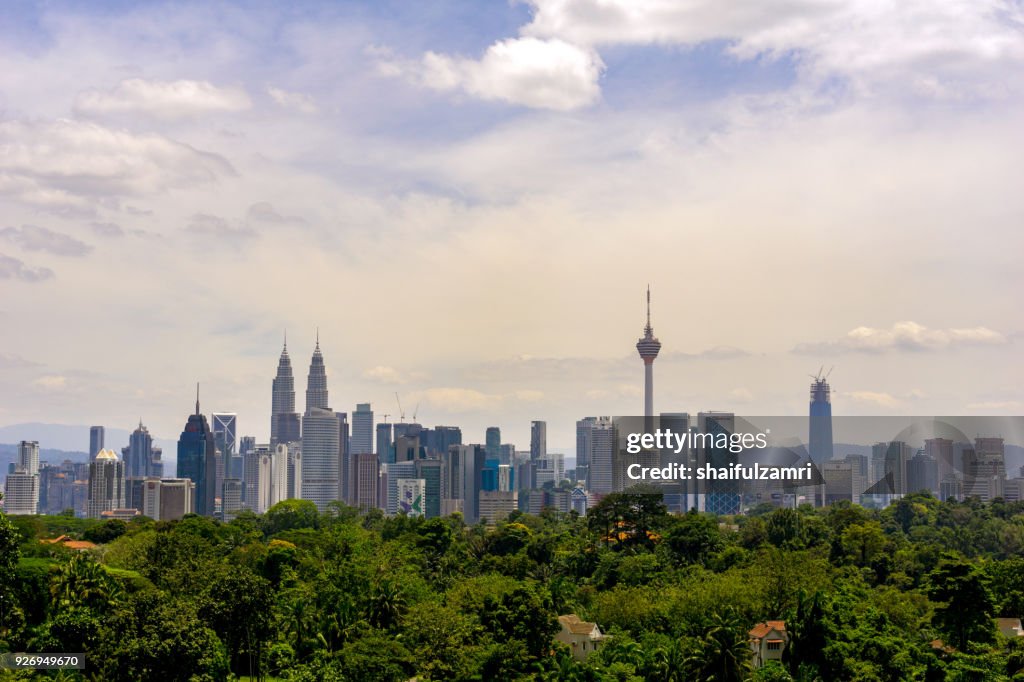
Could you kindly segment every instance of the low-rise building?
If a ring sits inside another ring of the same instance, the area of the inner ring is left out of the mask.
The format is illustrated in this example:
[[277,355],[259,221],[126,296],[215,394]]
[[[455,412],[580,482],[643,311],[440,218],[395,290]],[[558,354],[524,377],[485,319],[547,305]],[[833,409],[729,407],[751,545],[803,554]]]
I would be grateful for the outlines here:
[[596,623],[581,621],[575,614],[559,615],[558,620],[562,630],[556,634],[555,639],[569,646],[575,659],[583,662],[588,656],[599,648],[610,636],[603,634]]
[[754,667],[758,668],[773,660],[781,661],[785,648],[788,643],[789,637],[785,627],[785,622],[772,620],[760,623],[750,630],[749,637]]

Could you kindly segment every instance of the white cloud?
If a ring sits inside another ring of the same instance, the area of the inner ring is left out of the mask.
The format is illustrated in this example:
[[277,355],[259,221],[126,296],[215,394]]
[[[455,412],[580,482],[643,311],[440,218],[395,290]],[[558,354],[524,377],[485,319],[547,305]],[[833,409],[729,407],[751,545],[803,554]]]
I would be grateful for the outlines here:
[[110,222],[93,221],[89,225],[95,233],[103,237],[122,237],[125,233],[123,228],[116,223]]
[[561,39],[585,46],[655,44],[692,45],[724,40],[737,58],[794,57],[804,75],[820,80],[836,75],[848,77],[861,88],[887,84],[909,87],[921,95],[946,98],[969,94],[985,96],[1002,93],[1006,81],[1020,80],[1009,65],[1024,61],[1024,39],[1020,28],[1024,13],[1020,5],[1005,0],[929,2],[922,0],[882,3],[871,0],[787,0],[723,4],[708,0],[682,3],[670,0],[529,0],[535,11],[533,20],[520,31],[523,35]]
[[135,78],[125,80],[109,91],[89,90],[80,93],[75,102],[75,111],[81,114],[101,115],[108,114],[142,114],[158,118],[170,119],[221,112],[235,112],[249,109],[252,103],[245,91],[238,87],[220,88],[206,81],[183,80],[171,81],[157,81]]
[[15,279],[27,282],[37,282],[53,278],[54,274],[51,269],[44,267],[32,267],[27,265],[22,261],[16,258],[0,253],[0,280]]
[[311,96],[301,93],[291,92],[271,86],[268,86],[267,92],[275,102],[280,106],[297,110],[303,113],[310,114],[318,113],[318,108],[314,100]]
[[491,45],[479,60],[450,56],[433,52],[426,53],[421,60],[413,62],[381,61],[380,72],[384,75],[404,75],[422,86],[441,91],[461,90],[480,99],[501,101],[533,108],[567,111],[593,104],[600,95],[599,79],[605,66],[596,52],[560,40],[526,37],[503,40]]
[[386,366],[376,366],[366,369],[362,374],[363,378],[372,381],[388,384],[401,384],[406,383],[406,379],[399,371],[392,367]]
[[434,410],[441,410],[455,414],[470,412],[489,411],[497,409],[501,406],[502,400],[498,395],[488,394],[472,389],[453,387],[440,387],[428,389],[416,395],[428,406]]
[[275,224],[289,224],[302,225],[307,222],[301,217],[297,216],[286,216],[281,214],[268,202],[257,202],[249,207],[247,212],[246,219],[250,221]]
[[1009,339],[1003,334],[986,327],[931,329],[912,321],[897,322],[889,329],[880,329],[863,326],[855,328],[838,340],[797,345],[793,352],[813,354],[849,352],[880,352],[894,350],[920,351],[935,350],[965,346],[982,346],[1003,345],[1009,343]]
[[542,402],[546,396],[542,391],[531,389],[521,389],[506,393],[487,393],[474,389],[458,387],[437,387],[410,394],[409,398],[417,403],[421,403],[433,412],[443,411],[455,414],[492,412],[496,410],[506,410],[515,405],[532,405]]
[[33,225],[24,225],[20,228],[9,227],[0,229],[0,236],[28,251],[42,251],[57,255],[68,256],[83,256],[91,252],[93,247],[69,235],[54,231],[47,228]]
[[60,375],[47,375],[35,379],[32,383],[33,385],[48,391],[59,391],[65,389],[67,385],[67,377]]
[[731,400],[737,403],[749,403],[753,401],[754,395],[750,389],[743,387],[737,387],[731,391],[729,395]]
[[902,407],[904,403],[899,399],[886,392],[864,391],[843,392],[842,395],[856,402],[863,403],[890,409],[896,409]]
[[185,230],[193,234],[218,239],[239,244],[259,236],[256,231],[248,227],[234,227],[226,220],[218,216],[200,213],[193,214]]
[[105,127],[94,123],[61,119],[54,121],[0,121],[0,194],[7,194],[25,203],[46,208],[55,207],[82,208],[92,206],[99,198],[135,195],[150,196],[174,187],[185,187],[208,183],[236,173],[230,164],[220,156],[201,151],[158,134],[137,134]]

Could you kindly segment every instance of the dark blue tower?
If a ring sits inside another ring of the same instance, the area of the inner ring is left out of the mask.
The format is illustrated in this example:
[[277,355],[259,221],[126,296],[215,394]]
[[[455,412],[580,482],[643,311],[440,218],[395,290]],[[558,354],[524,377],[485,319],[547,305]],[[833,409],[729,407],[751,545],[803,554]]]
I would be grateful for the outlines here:
[[820,467],[823,462],[830,460],[833,456],[832,414],[830,398],[830,386],[827,381],[831,369],[827,375],[821,371],[816,375],[812,376],[813,381],[810,388],[810,409],[809,439],[808,448],[810,457],[816,466]]
[[213,516],[215,508],[216,452],[213,433],[205,417],[200,411],[197,386],[196,412],[190,415],[178,441],[177,450],[177,477],[191,479],[195,487],[195,513],[206,516]]

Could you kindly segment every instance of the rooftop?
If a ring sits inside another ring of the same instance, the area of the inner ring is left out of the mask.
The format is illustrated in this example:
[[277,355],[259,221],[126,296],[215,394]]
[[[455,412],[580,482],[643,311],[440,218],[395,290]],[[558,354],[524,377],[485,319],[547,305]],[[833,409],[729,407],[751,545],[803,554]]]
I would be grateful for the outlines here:
[[750,630],[749,635],[752,639],[760,639],[764,637],[773,630],[784,632],[786,631],[785,625],[785,621],[777,620],[771,620],[757,624],[754,628]]

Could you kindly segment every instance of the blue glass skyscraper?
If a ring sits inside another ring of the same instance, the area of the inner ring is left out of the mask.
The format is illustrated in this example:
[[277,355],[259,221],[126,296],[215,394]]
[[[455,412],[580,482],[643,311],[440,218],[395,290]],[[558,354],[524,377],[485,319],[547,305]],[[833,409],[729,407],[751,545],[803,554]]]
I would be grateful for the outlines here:
[[215,508],[216,452],[213,433],[205,417],[200,411],[197,388],[196,411],[188,419],[177,445],[177,478],[189,478],[195,486],[196,494],[195,513],[206,516],[213,516]]
[[830,387],[827,381],[828,375],[820,372],[813,379],[810,389],[809,417],[810,416],[808,449],[810,457],[816,466],[820,467],[823,462],[830,460],[833,456],[832,414],[830,399]]

